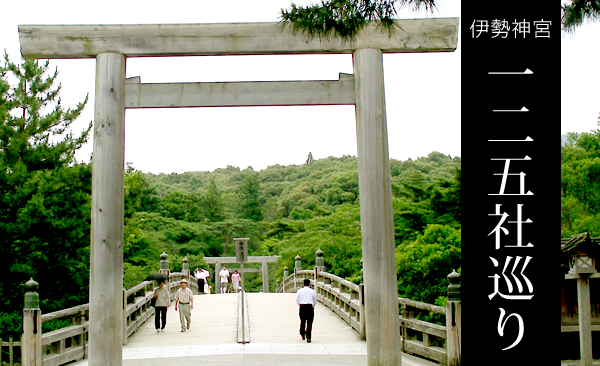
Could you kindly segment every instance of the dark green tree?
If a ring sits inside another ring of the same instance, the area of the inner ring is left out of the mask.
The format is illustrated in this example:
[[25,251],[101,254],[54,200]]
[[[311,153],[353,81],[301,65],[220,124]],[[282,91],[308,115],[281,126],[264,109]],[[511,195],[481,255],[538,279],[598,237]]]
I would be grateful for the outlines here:
[[[0,268],[0,276],[5,279],[0,287],[0,314],[8,316],[22,307],[23,291],[22,284],[33,276],[40,284],[41,309],[45,312],[86,302],[89,273],[89,249],[91,170],[89,165],[76,163],[74,153],[87,140],[91,124],[75,138],[69,129],[84,108],[88,97],[74,108],[62,108],[59,95],[61,87],[53,85],[59,72],[48,74],[48,62],[42,65],[30,60],[18,64],[12,63],[6,54],[0,69],[0,256],[6,261]],[[0,333],[14,333],[14,325],[5,324],[3,315],[0,320]]]
[[600,128],[587,133],[575,134],[569,134],[566,144],[561,145],[561,236],[566,237],[583,232],[589,232],[596,236],[600,231]]
[[397,9],[406,8],[415,11],[424,10],[432,14],[436,7],[435,0],[322,0],[320,4],[312,4],[308,6],[298,6],[292,2],[289,9],[282,9],[280,18],[282,23],[291,25],[293,31],[299,31],[311,37],[327,38],[332,36],[347,40],[354,39],[359,31],[370,22],[374,22],[380,27],[390,32],[394,31],[394,21],[397,16]]
[[461,169],[457,168],[452,181],[443,181],[437,186],[432,186],[431,191],[431,196],[430,200],[432,209],[435,215],[435,220],[439,223],[448,224],[455,227],[459,227],[461,222]]
[[445,225],[432,224],[427,226],[424,232],[411,241],[406,241],[396,248],[396,257],[398,280],[398,288],[400,296],[422,302],[444,306],[448,283],[446,277],[454,269],[458,271],[461,266],[461,231]]
[[162,198],[160,202],[160,211],[163,216],[173,218],[177,220],[184,220],[189,221],[191,215],[194,210],[199,204],[199,198],[191,194],[178,191],[173,191]]
[[206,218],[213,222],[218,222],[224,220],[224,208],[222,200],[221,195],[213,178],[208,187],[208,189],[202,200],[203,209],[203,213]]
[[570,0],[570,2],[561,5],[561,26],[563,31],[573,33],[577,27],[581,26],[585,20],[594,21],[599,20],[600,14],[600,1],[596,0]]
[[148,183],[141,172],[135,170],[129,163],[125,173],[124,182],[124,194],[125,216],[127,218],[131,217],[136,212],[156,212],[159,208],[159,200],[155,188]]
[[240,199],[240,207],[243,218],[257,222],[262,220],[262,204],[260,198],[260,183],[257,178],[252,175],[248,175],[244,180],[239,189]]

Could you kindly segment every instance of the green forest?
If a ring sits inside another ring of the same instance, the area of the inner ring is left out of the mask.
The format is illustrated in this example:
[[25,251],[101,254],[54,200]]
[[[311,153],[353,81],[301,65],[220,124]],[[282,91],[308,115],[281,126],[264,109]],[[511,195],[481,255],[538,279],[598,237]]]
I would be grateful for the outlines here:
[[[234,237],[249,237],[249,255],[280,255],[283,259],[270,267],[270,284],[272,292],[285,267],[293,268],[295,255],[301,255],[303,269],[313,268],[317,248],[323,251],[327,271],[356,283],[360,282],[361,244],[357,158],[352,155],[313,160],[310,154],[306,164],[285,166],[275,165],[261,171],[230,166],[210,172],[189,172],[182,174],[154,174],[137,171],[133,162],[125,167],[124,287],[129,288],[158,270],[161,252],[168,253],[171,271],[181,271],[183,257],[189,258],[190,268],[203,267],[212,270],[202,259],[206,256],[234,256]],[[91,164],[75,163],[74,153],[89,137],[91,126],[75,136],[67,129],[86,105],[87,98],[73,108],[64,108],[59,102],[60,87],[53,85],[56,73],[48,74],[48,65],[30,61],[15,65],[6,57],[0,68],[0,251],[5,263],[0,269],[4,279],[0,284],[0,338],[20,335],[24,284],[31,276],[38,282],[42,312],[47,313],[88,302],[90,227]],[[461,271],[461,159],[433,151],[428,156],[406,161],[390,160],[399,296],[439,305],[444,305],[448,282],[446,276],[454,269]],[[263,287],[259,275],[248,274],[246,288],[251,292]]]
[[588,232],[593,236],[600,236],[600,129],[585,133],[569,133],[566,139],[561,145],[561,237],[565,238],[579,233]]

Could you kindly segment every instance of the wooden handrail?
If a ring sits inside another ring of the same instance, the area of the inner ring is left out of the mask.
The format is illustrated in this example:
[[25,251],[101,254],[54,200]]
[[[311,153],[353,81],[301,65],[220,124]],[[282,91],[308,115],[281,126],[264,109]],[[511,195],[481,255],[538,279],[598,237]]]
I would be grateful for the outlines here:
[[430,311],[438,314],[442,314],[445,315],[447,310],[443,307],[426,303],[416,301],[399,297],[398,299],[398,303],[406,305],[418,309]]
[[335,275],[325,272],[319,272],[319,276],[321,277],[328,278],[333,281],[335,281],[348,288],[354,291],[358,292],[359,290],[359,286],[353,283]]
[[[47,355],[44,351],[43,362],[44,366],[49,365],[58,365],[85,358],[87,353],[87,346],[84,341],[85,335],[89,329],[89,325],[85,318],[85,313],[89,311],[89,303],[41,315],[42,323],[53,320],[70,317],[81,317],[81,319],[66,327],[42,334],[42,347],[49,347],[52,351]],[[144,281],[124,291],[124,299],[127,303],[124,309],[124,334],[127,338],[133,334],[154,312],[154,308],[149,306],[152,296],[152,291],[144,291],[143,296],[136,296],[131,303],[129,298],[152,285],[155,281]],[[173,290],[180,286],[181,280],[188,276],[181,272],[171,272],[169,276],[169,287]],[[64,342],[68,338],[74,337],[80,339],[78,347],[65,350]],[[195,289],[196,285],[195,281],[190,281],[190,287]]]
[[126,295],[129,296],[133,294],[134,294],[142,289],[146,288],[149,285],[153,283],[153,281],[144,281],[139,284],[133,287],[126,291]]
[[85,304],[58,311],[53,312],[45,314],[41,316],[42,323],[48,321],[62,318],[67,317],[79,315],[82,312],[89,311],[89,303]]
[[[310,278],[311,282],[318,294],[318,300],[337,314],[362,336],[364,332],[364,321],[363,316],[364,306],[362,302],[362,287],[328,272],[313,270],[295,270],[295,273],[283,277],[281,286],[282,292],[293,292],[302,285],[303,278]],[[445,364],[448,360],[445,345],[447,337],[447,328],[444,326],[413,318],[407,310],[416,309],[430,312],[436,314],[446,315],[446,308],[440,306],[398,297],[398,305],[404,307],[403,316],[399,314],[400,330],[402,337],[402,342],[400,346],[402,351],[416,354]],[[421,340],[416,340],[417,334],[421,334]],[[325,284],[325,280],[332,282]]]

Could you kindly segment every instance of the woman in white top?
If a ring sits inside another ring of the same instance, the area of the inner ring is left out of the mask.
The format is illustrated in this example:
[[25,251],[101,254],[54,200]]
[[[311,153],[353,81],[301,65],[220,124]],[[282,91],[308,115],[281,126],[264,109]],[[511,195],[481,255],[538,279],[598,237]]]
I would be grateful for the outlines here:
[[202,270],[198,269],[196,269],[196,271],[194,273],[195,278],[197,279],[199,292],[200,294],[204,293],[205,276]]

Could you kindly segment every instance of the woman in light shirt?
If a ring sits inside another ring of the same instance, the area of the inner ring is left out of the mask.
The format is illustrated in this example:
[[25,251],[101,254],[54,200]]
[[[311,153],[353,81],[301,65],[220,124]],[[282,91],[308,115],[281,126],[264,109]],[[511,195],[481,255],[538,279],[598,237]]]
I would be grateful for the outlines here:
[[[155,327],[158,332],[164,331],[166,323],[166,319],[167,309],[170,305],[171,300],[170,299],[169,292],[165,285],[164,281],[160,281],[159,286],[154,292],[154,299],[156,299],[155,310]],[[160,320],[162,317],[162,327]]]
[[234,270],[233,274],[231,276],[232,283],[234,292],[238,292],[240,288],[239,285],[240,279],[240,275],[237,270]]

